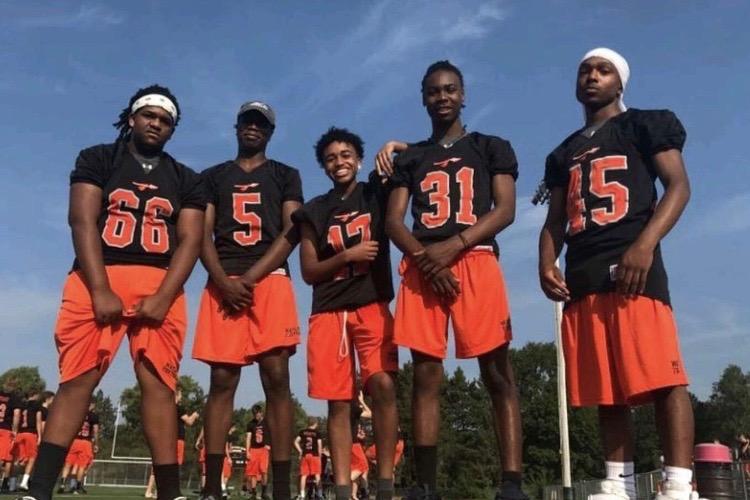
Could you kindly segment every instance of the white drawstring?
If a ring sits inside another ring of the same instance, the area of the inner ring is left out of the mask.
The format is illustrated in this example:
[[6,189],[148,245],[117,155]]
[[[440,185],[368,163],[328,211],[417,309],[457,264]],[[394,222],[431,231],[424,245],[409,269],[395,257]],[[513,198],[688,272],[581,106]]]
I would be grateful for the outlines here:
[[347,328],[348,311],[344,309],[343,314],[343,319],[339,349],[338,351],[339,361],[348,358],[349,354],[349,350]]

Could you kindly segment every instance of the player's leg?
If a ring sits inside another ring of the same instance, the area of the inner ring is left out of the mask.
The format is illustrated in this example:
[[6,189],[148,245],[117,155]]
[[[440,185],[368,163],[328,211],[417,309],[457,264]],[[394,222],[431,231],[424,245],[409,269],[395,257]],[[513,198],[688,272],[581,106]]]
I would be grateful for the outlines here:
[[372,422],[376,447],[378,488],[377,493],[378,500],[388,500],[393,497],[394,465],[396,443],[398,438],[398,411],[396,405],[396,387],[393,375],[386,371],[370,376],[366,383],[367,390],[372,399],[372,409],[373,415]]
[[478,361],[483,382],[488,392],[492,405],[502,469],[502,477],[501,498],[526,498],[521,490],[522,474],[522,434],[519,398],[511,365],[509,359],[509,343],[480,356]]
[[328,420],[327,424],[330,450],[333,467],[334,483],[336,487],[337,498],[349,498],[351,489],[350,482],[350,474],[352,439],[350,419],[351,411],[351,401],[328,401]]
[[289,378],[289,359],[294,347],[280,347],[261,354],[257,359],[262,384],[266,398],[266,412],[271,441],[271,465],[272,469],[274,498],[282,500],[288,500],[290,496],[291,453],[293,437],[293,406]]
[[236,390],[240,380],[241,367],[237,365],[219,364],[212,364],[211,369],[209,394],[205,409],[205,425],[206,479],[204,493],[219,498],[221,494],[221,477],[225,453],[225,443],[227,434],[230,428]]
[[45,426],[36,464],[35,469],[29,482],[29,495],[40,500],[50,499],[60,471],[63,467],[68,450],[83,421],[88,410],[91,394],[101,378],[102,372],[94,368],[68,381],[61,383],[57,391],[56,400],[51,406]]
[[156,497],[154,492],[155,484],[155,477],[153,471],[153,467],[152,467],[147,486],[144,496],[146,498],[154,498]]
[[300,474],[299,485],[299,498],[303,498],[302,499],[306,498],[306,484],[308,475],[306,474]]
[[692,481],[692,458],[694,439],[694,420],[692,407],[686,386],[679,386],[659,390],[654,392],[654,399],[657,428],[659,434],[664,457],[666,479],[668,487],[676,483],[683,485],[686,493],[690,491],[687,487]]
[[141,415],[144,432],[151,454],[154,470],[158,498],[171,500],[181,495],[179,484],[179,467],[177,463],[177,417],[173,389],[163,380],[150,360],[142,356],[135,361],[135,370],[142,396],[141,409]]
[[412,418],[414,442],[414,453],[417,481],[418,485],[427,487],[430,492],[435,491],[437,480],[437,445],[439,433],[440,411],[440,392],[444,374],[442,360],[416,351],[412,351],[413,369]]

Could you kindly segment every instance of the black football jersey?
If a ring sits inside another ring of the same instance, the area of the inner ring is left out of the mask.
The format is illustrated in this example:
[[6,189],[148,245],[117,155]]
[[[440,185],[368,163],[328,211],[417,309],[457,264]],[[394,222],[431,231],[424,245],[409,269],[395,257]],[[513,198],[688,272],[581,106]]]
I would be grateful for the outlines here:
[[[509,142],[498,137],[471,132],[447,148],[432,141],[424,141],[411,146],[395,159],[395,172],[391,180],[394,186],[407,187],[412,197],[411,210],[414,221],[412,231],[417,240],[424,244],[435,243],[452,237],[476,223],[479,218],[489,212],[493,208],[492,179],[497,174],[507,174],[517,179],[518,167],[515,154]],[[492,246],[497,255],[498,249],[494,237],[476,244]]]
[[247,433],[251,433],[250,448],[264,448],[268,444],[267,433],[268,430],[264,420],[259,421],[252,419],[247,425]]
[[186,425],[182,417],[188,413],[186,409],[178,404],[177,409],[177,417],[178,439],[181,440],[185,440],[186,436]]
[[[200,176],[165,153],[160,156],[159,164],[148,173],[124,145],[106,144],[85,149],[80,152],[70,176],[70,183],[89,183],[99,187],[103,190],[102,206],[98,224],[102,240],[102,249],[105,264],[138,264],[167,268],[172,255],[178,244],[176,230],[179,213],[182,208],[205,209],[205,196]],[[74,270],[79,267],[76,260]]]
[[[202,172],[208,195],[208,202],[215,206],[214,242],[224,271],[229,275],[241,275],[262,257],[283,229],[282,206],[285,201],[294,201],[303,202],[303,198],[300,175],[297,169],[270,159],[249,173],[245,171],[234,161],[228,161],[212,167]],[[283,268],[288,272],[288,266],[285,262]]]
[[374,302],[390,302],[394,296],[391,272],[389,241],[385,233],[385,211],[388,189],[377,175],[371,175],[368,182],[359,182],[353,192],[344,201],[332,190],[311,200],[293,214],[294,223],[307,223],[314,229],[319,260],[325,260],[346,249],[365,241],[373,240],[379,242],[378,254],[372,262],[352,263],[341,269],[330,281],[313,285],[312,313],[343,309],[353,309]]
[[16,397],[16,396],[10,393],[0,391],[0,429],[12,430],[13,418],[14,410],[20,408],[20,402]]
[[42,421],[45,422],[47,421],[49,410],[48,408],[42,405],[41,407],[42,415]]
[[85,439],[93,441],[94,437],[94,426],[99,424],[99,419],[98,415],[94,412],[88,412],[82,424],[81,428],[79,432],[76,436],[77,439]]
[[[616,289],[616,267],[621,256],[638,237],[654,213],[657,197],[655,182],[657,175],[653,162],[653,155],[671,149],[682,150],[686,136],[683,126],[671,111],[630,109],[608,120],[591,138],[578,131],[570,136],[547,157],[544,180],[549,188],[562,187],[567,191],[566,278],[573,300],[592,293],[612,291]],[[658,245],[648,277],[644,295],[669,304],[668,280]]]
[[37,433],[36,418],[38,412],[41,412],[41,404],[37,401],[31,400],[24,403],[21,409],[19,432],[24,433]]
[[317,430],[307,428],[300,431],[298,435],[301,439],[300,446],[302,449],[303,455],[310,454],[314,456],[318,456],[319,454],[318,446],[319,434]]

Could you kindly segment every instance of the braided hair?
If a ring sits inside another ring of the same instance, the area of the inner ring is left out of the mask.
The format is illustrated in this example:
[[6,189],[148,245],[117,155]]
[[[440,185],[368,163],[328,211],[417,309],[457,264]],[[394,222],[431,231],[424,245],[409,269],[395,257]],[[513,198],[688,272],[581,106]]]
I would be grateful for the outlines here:
[[421,83],[421,88],[422,92],[424,92],[427,79],[434,73],[438,71],[446,71],[451,72],[457,75],[460,81],[461,87],[464,87],[464,81],[463,76],[459,68],[454,65],[448,60],[440,60],[430,65],[427,69]]
[[119,134],[116,140],[117,144],[125,142],[129,139],[131,131],[129,120],[132,106],[137,100],[146,95],[153,94],[160,94],[172,101],[177,109],[177,116],[173,126],[176,127],[179,122],[181,114],[179,104],[176,98],[167,87],[156,84],[140,89],[130,98],[127,108],[126,106],[119,115],[117,122],[113,123],[114,127],[119,130]]

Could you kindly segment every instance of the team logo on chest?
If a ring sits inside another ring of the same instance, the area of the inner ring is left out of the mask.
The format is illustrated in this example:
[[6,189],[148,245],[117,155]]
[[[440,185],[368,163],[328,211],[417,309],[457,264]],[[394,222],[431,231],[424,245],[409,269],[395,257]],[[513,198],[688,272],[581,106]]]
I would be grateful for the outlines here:
[[578,152],[571,158],[574,161],[581,161],[587,157],[588,156],[594,154],[600,150],[600,147],[596,146],[588,149],[584,151]]
[[251,183],[245,184],[236,184],[232,187],[239,190],[242,192],[247,192],[250,188],[254,188],[259,186],[259,183],[255,182]]
[[359,211],[351,211],[353,212],[343,213],[345,214],[334,215],[333,218],[340,222],[345,224],[349,222],[352,218],[359,214]]
[[133,185],[137,188],[139,192],[143,192],[147,190],[158,190],[158,186],[148,183],[141,183],[133,181],[131,181]]
[[460,162],[463,159],[459,157],[452,157],[447,159],[435,162],[433,162],[433,166],[435,166],[439,168],[446,168],[452,164]]

